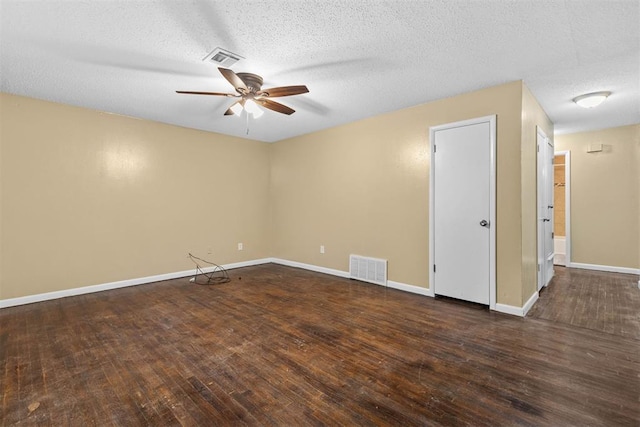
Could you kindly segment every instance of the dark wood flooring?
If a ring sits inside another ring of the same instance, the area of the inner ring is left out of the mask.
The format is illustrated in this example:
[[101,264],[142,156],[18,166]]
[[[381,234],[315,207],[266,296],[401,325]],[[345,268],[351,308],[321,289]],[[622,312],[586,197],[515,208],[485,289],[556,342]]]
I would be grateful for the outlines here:
[[633,275],[576,269],[555,266],[555,275],[548,287],[543,288],[538,301],[530,311],[529,317],[553,321],[575,326],[591,329],[640,340],[640,289],[638,289],[638,276]]
[[532,317],[518,318],[452,300],[434,299],[302,270],[269,264],[230,271],[231,283],[203,287],[188,282],[188,278],[44,302],[0,310],[0,351],[3,425],[190,425],[308,425],[603,426],[638,426],[640,422],[640,341],[636,338]]

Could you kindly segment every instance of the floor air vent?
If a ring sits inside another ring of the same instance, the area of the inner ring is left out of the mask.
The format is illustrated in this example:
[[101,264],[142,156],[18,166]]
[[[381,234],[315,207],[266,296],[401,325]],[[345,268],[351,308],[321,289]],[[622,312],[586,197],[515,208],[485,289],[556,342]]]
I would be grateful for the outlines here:
[[385,286],[387,285],[387,260],[380,259],[360,256],[356,255],[350,255],[350,278],[368,282]]

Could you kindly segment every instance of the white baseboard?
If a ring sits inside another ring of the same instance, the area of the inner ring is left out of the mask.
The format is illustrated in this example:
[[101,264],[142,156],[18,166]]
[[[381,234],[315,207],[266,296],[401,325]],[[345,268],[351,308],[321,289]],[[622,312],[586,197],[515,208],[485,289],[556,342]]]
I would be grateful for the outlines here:
[[495,311],[503,313],[517,316],[524,317],[524,312],[522,307],[513,306],[505,304],[496,303],[495,307]]
[[307,270],[322,273],[340,277],[345,278],[349,278],[349,273],[344,271],[304,263],[293,261],[277,258],[270,258],[270,262],[286,266],[304,269]]
[[[312,271],[336,276],[344,278],[350,278],[349,272],[323,267],[292,261],[276,258],[272,258],[271,262],[287,266],[300,268]],[[406,284],[389,280],[387,280],[387,287],[411,293],[427,296],[434,296],[429,293],[429,289],[413,285]],[[378,285],[374,283],[366,282],[371,284]]]
[[[233,263],[222,265],[223,268],[227,270],[231,270],[233,269],[252,266],[265,264],[273,262],[271,258],[265,258],[259,259],[254,260],[244,261]],[[207,269],[204,269],[205,272],[208,272]],[[213,268],[210,269],[213,271]]]
[[[138,278],[82,287],[63,290],[7,299],[0,300],[0,308],[4,308],[66,297],[127,287],[190,276],[195,275],[195,269]],[[222,265],[223,268],[228,270],[238,268],[268,263],[272,260],[269,258],[246,261]],[[210,267],[208,268],[203,268],[203,272],[212,272],[216,267]]]
[[592,270],[629,274],[640,275],[640,269],[631,268],[625,267],[611,266],[580,263],[571,262],[567,264],[567,267],[572,268]]
[[554,259],[554,265],[566,266],[566,254],[556,253],[555,252]]
[[539,293],[537,290],[529,299],[525,304],[523,307],[523,317],[526,316],[529,311],[533,306],[535,303],[539,298]]
[[[4,308],[83,294],[151,283],[165,280],[169,280],[194,275],[195,269],[182,271],[114,282],[33,295],[22,297],[0,300],[0,308]],[[349,273],[345,271],[277,258],[264,258],[222,265],[227,270],[269,263],[273,263],[317,272],[350,279]],[[496,304],[495,310],[501,312],[523,317],[538,299],[538,295],[536,291],[523,307],[512,306],[504,304]],[[391,288],[420,295],[434,297],[431,289],[389,280],[386,285]],[[213,271],[214,267],[202,269],[206,272]],[[640,280],[638,286],[640,287]]]
[[536,291],[528,300],[523,307],[511,306],[512,305],[502,304],[496,303],[495,310],[496,311],[504,313],[521,317],[524,317],[539,298],[539,293]]
[[421,295],[426,296],[434,297],[433,293],[431,293],[429,288],[425,288],[413,285],[410,285],[399,282],[392,281],[388,280],[386,285],[391,288],[407,292]]

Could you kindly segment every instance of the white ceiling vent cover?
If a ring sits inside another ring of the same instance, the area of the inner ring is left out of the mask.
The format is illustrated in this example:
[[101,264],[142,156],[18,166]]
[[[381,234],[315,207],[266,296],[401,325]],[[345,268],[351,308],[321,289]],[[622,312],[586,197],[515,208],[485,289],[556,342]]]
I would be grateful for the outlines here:
[[372,283],[387,286],[387,260],[380,259],[355,255],[350,255],[350,278]]
[[228,68],[236,63],[241,59],[245,59],[239,55],[218,47],[208,55],[202,60],[206,62],[211,62],[219,66],[224,66],[222,67]]

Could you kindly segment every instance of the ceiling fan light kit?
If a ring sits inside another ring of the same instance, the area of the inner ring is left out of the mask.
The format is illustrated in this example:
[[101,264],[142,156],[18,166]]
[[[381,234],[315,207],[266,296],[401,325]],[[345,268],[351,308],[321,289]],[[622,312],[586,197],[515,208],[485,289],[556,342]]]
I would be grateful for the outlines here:
[[253,99],[247,99],[244,106],[245,111],[248,113],[252,114],[253,117],[256,118],[260,117],[263,113],[263,111],[261,110]]
[[586,94],[575,97],[573,100],[576,104],[584,108],[593,108],[599,105],[607,99],[607,97],[611,95],[611,92],[607,91],[600,91]]
[[242,113],[243,109],[242,101],[240,101],[235,103],[228,109],[234,114],[239,116]]
[[289,96],[301,94],[310,92],[305,85],[276,87],[262,90],[263,78],[258,75],[250,73],[236,73],[230,69],[219,67],[218,69],[225,79],[232,84],[237,94],[213,92],[189,91],[176,91],[177,93],[184,94],[222,96],[236,98],[240,98],[225,111],[224,115],[239,115],[244,111],[256,118],[262,115],[263,111],[258,105],[276,112],[288,115],[292,114],[296,111],[285,105],[274,101],[269,98]]

